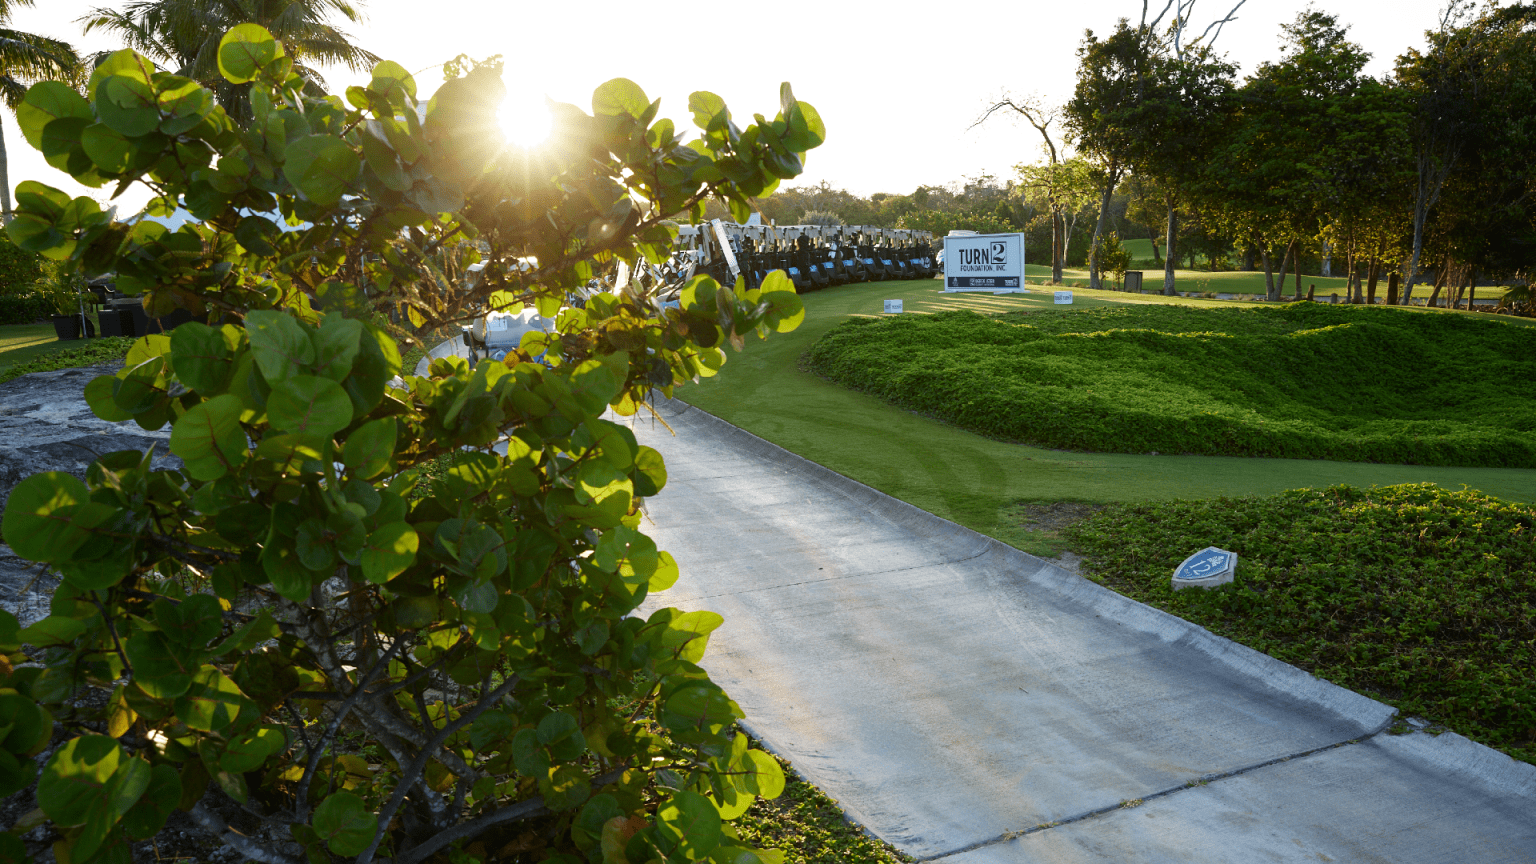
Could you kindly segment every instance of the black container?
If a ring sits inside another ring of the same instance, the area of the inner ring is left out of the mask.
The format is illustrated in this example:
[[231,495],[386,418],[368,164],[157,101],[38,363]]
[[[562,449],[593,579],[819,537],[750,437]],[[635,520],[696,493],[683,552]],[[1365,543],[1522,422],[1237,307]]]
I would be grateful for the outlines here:
[[195,320],[191,313],[184,309],[178,309],[167,315],[157,318],[149,318],[140,304],[135,304],[129,307],[133,322],[133,335],[140,336],[161,333],[167,333],[180,324]]
[[[52,319],[58,339],[62,341],[73,340],[81,338],[80,330],[82,321],[82,316],[79,312],[68,315],[53,315]],[[83,319],[86,327],[86,336],[92,338],[95,334],[95,329],[88,317]]]
[[109,307],[100,311],[99,316],[101,335],[105,337],[110,336],[130,337],[135,335],[134,326],[134,319],[131,311],[127,309]]

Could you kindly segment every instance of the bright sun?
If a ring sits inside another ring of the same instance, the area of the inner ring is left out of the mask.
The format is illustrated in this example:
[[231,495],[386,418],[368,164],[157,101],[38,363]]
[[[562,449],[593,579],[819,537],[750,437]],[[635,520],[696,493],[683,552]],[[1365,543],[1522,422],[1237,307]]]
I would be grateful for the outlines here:
[[552,119],[542,97],[509,95],[498,111],[499,124],[509,143],[524,148],[533,148],[544,142],[551,132]]

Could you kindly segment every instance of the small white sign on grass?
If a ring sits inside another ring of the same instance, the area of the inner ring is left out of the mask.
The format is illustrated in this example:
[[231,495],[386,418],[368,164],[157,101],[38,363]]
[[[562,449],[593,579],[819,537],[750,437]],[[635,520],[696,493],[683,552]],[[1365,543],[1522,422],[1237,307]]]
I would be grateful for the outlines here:
[[1060,305],[1069,305],[1073,304],[1073,292],[1069,290],[1065,291],[1058,290],[1054,292],[1054,303]]
[[883,301],[884,303],[884,312],[890,314],[899,314],[903,312],[903,300],[899,299],[887,299]]

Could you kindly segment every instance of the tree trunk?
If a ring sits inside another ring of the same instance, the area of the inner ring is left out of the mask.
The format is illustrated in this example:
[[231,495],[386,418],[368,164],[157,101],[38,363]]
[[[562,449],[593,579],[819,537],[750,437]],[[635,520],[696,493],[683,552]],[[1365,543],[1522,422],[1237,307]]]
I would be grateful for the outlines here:
[[1320,275],[1323,277],[1331,277],[1331,244],[1326,240],[1322,242],[1321,253],[1321,270]]
[[1261,244],[1259,250],[1262,260],[1265,275],[1266,291],[1266,298],[1274,297],[1275,293],[1275,286],[1268,245],[1266,244]]
[[1257,252],[1254,245],[1250,244],[1245,247],[1243,257],[1242,270],[1248,272],[1254,271],[1256,267]]
[[1475,265],[1471,270],[1467,294],[1467,311],[1474,311],[1476,283],[1477,279],[1477,271]]
[[1052,284],[1060,284],[1062,280],[1065,255],[1065,241],[1064,223],[1060,206],[1053,205],[1053,238],[1052,261]]
[[[1432,293],[1426,302],[1426,307],[1433,307],[1447,281],[1450,263],[1449,256],[1437,271]],[[1412,276],[1410,273],[1410,279],[1409,284],[1411,288]]]
[[12,220],[12,204],[8,172],[8,161],[3,134],[3,127],[0,127],[0,222],[7,224]]
[[1298,240],[1293,239],[1285,248],[1275,282],[1269,285],[1268,301],[1277,302],[1282,299],[1283,288],[1288,266],[1298,245]]
[[1296,265],[1294,274],[1295,290],[1294,300],[1298,302],[1303,299],[1302,284],[1302,273],[1301,273],[1298,261]]
[[1167,296],[1172,296],[1176,293],[1175,286],[1175,272],[1177,256],[1176,244],[1177,230],[1177,213],[1173,196],[1169,194],[1167,198],[1168,208],[1168,213],[1166,225],[1164,277],[1163,294]]
[[1393,270],[1388,275],[1388,288],[1386,300],[1386,304],[1390,306],[1397,305],[1399,300],[1400,275],[1398,270]]
[[1114,189],[1117,184],[1121,170],[1117,162],[1112,160],[1105,175],[1105,184],[1091,246],[1089,252],[1090,278],[1090,289],[1101,289],[1100,280],[1099,252],[1101,240],[1103,236]]
[[1378,280],[1380,273],[1380,258],[1373,254],[1368,263],[1368,281],[1365,299],[1366,305],[1374,305]]
[[1157,237],[1155,232],[1152,232],[1151,244],[1153,249],[1153,263],[1155,267],[1160,268],[1164,267],[1164,260],[1161,251],[1160,242],[1162,241]]

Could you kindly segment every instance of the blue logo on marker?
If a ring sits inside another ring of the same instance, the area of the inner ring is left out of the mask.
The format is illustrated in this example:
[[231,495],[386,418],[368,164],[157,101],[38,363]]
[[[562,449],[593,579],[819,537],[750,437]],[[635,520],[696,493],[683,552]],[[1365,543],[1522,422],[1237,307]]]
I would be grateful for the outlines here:
[[1208,547],[1187,558],[1175,573],[1173,579],[1196,580],[1205,579],[1221,575],[1234,567],[1236,554],[1213,547]]

